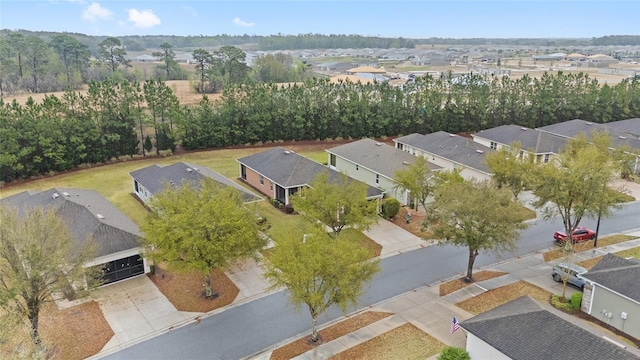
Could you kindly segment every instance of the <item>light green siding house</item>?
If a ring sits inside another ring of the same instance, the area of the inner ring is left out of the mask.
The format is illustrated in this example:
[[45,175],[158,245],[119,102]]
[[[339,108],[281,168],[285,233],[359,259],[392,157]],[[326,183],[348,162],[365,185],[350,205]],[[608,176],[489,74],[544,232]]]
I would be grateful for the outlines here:
[[589,314],[610,325],[640,340],[640,259],[625,259],[609,253],[587,273],[582,276],[587,280],[584,290],[581,309]]
[[[415,156],[389,145],[370,139],[362,139],[327,150],[329,167],[344,173],[353,178],[380,189],[388,196],[397,199],[402,204],[407,206],[410,202],[410,194],[404,191],[394,189],[396,184],[393,178],[396,171],[405,168],[415,161]],[[429,162],[429,169],[433,171],[442,168]]]

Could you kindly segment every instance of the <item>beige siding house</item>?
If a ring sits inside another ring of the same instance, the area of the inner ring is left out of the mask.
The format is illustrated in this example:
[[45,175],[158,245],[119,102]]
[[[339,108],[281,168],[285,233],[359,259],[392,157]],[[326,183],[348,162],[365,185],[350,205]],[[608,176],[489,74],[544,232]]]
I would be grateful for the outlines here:
[[581,309],[587,313],[612,326],[640,340],[640,287],[638,281],[640,277],[640,259],[625,259],[609,253],[587,273],[583,277],[588,281],[585,286],[583,300]]
[[[381,190],[388,196],[397,199],[402,205],[409,205],[411,200],[408,192],[394,189],[395,185],[394,176],[396,171],[405,168],[415,161],[415,156],[386,144],[370,139],[362,139],[357,141],[326,150],[328,154],[328,161],[330,168],[345,173],[349,176]],[[441,167],[429,162],[429,167],[431,171],[439,170]]]
[[412,134],[395,139],[394,142],[397,148],[413,155],[425,157],[428,161],[449,171],[455,170],[459,170],[461,175],[466,179],[474,179],[480,181],[489,180],[491,177],[491,173],[486,164],[485,159],[486,154],[496,151],[470,139],[442,131],[425,135],[419,134]]

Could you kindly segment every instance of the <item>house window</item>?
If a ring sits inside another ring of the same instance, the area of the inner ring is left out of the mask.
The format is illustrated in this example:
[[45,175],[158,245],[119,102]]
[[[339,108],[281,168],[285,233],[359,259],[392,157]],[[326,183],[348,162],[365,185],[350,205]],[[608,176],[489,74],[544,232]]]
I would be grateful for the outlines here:
[[376,184],[379,184],[379,174],[376,174],[376,181],[375,179]]
[[334,154],[330,154],[330,165],[334,167],[336,166],[336,155]]
[[490,141],[490,145],[491,149],[497,150],[497,143],[492,141],[491,143]]
[[273,183],[274,182],[270,181],[270,190],[273,190]]
[[244,180],[246,180],[246,167],[245,165],[241,165],[241,178]]
[[137,193],[139,193],[139,186],[137,181],[134,181],[135,191]]
[[549,162],[550,154],[545,154],[544,157],[544,163],[548,163]]
[[260,184],[263,185],[264,185],[264,178],[261,174],[259,177]]

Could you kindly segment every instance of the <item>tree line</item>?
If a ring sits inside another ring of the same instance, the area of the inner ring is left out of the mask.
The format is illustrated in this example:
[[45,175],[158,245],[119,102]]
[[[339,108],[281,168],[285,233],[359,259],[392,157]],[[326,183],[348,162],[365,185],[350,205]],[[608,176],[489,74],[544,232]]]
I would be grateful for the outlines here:
[[401,134],[437,132],[468,133],[508,124],[514,124],[534,128],[577,118],[598,123],[602,123],[640,116],[640,80],[627,80],[615,85],[600,85],[586,74],[547,73],[540,78],[481,77],[477,75],[467,75],[461,80],[449,74],[438,77],[419,77],[401,87],[394,87],[386,83],[331,82],[326,79],[311,78],[302,83],[286,85],[252,82],[227,84],[219,101],[213,102],[204,95],[196,106],[181,106],[172,90],[161,81],[149,80],[142,85],[122,79],[92,82],[86,97],[70,91],[61,97],[47,96],[41,104],[31,100],[24,105],[13,103],[0,103],[0,179],[5,182],[73,168],[85,164],[93,164],[124,156],[144,155],[155,147],[156,155],[162,150],[174,150],[177,143],[188,149],[202,149],[265,142],[394,136]]

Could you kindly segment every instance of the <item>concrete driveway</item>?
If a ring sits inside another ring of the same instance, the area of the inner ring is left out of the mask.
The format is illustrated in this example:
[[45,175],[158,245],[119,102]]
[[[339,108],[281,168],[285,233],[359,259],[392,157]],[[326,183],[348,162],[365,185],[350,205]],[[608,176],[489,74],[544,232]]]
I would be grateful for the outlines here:
[[106,320],[114,332],[114,336],[103,348],[101,353],[116,351],[123,348],[127,345],[138,342],[155,335],[164,330],[193,320],[203,313],[179,312],[157,288],[145,274],[137,277],[102,287],[93,292],[91,296],[98,302]]

